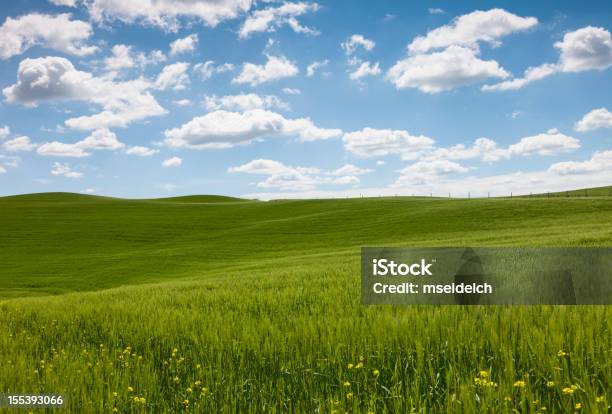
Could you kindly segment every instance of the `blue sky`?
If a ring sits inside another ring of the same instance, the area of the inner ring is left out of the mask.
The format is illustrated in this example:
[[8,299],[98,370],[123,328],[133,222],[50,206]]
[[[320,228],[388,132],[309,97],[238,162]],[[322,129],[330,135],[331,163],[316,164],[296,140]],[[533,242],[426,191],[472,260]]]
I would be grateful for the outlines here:
[[262,198],[327,197],[404,194],[461,196],[551,191],[612,184],[612,36],[612,8],[608,2],[414,2],[380,1],[289,2],[236,0],[137,0],[129,2],[110,0],[44,0],[4,2],[0,15],[0,195],[48,191],[72,191],[124,197],[145,197],[211,193]]

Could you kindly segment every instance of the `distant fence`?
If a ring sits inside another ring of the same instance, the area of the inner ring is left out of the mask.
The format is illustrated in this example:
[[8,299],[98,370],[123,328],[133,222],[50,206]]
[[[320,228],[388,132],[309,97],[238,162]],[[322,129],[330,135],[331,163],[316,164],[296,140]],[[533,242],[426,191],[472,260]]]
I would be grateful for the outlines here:
[[[612,186],[608,187],[603,187],[587,189],[551,192],[522,194],[515,194],[511,191],[508,195],[499,194],[492,197],[490,192],[485,195],[481,193],[474,195],[470,192],[466,193],[457,193],[455,194],[449,193],[442,195],[434,193],[424,194],[420,194],[414,193],[410,195],[405,194],[385,195],[378,195],[377,198],[392,197],[408,197],[406,196],[417,197],[444,198],[470,199],[473,198],[477,199],[488,198],[552,198],[605,197],[612,197]],[[366,195],[360,194],[360,198],[372,198],[377,196]]]

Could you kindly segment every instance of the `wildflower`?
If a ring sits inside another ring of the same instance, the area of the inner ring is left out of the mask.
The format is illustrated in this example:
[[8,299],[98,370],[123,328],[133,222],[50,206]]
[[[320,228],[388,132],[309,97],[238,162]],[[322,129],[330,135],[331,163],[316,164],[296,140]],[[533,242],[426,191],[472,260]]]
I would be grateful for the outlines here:
[[489,376],[489,372],[485,370],[481,370],[480,372],[479,370],[479,376],[482,378],[488,378]]
[[351,369],[355,366],[351,363],[348,363],[347,365],[347,369]]
[[178,376],[175,376],[173,380],[176,384],[177,383],[180,381]]
[[188,406],[189,405],[189,401],[190,400],[187,399],[183,400],[182,404],[185,406]]
[[363,368],[364,364],[361,362],[359,362],[355,367],[356,369],[360,369]]
[[547,407],[545,406],[543,406],[539,409],[544,412],[545,411],[547,411]]
[[562,393],[567,395],[571,395],[576,391],[570,387],[566,387],[562,389]]
[[576,385],[571,385],[571,389],[574,390],[574,391],[578,389],[578,386]]
[[345,381],[343,384],[344,387],[350,387],[351,385],[349,381]]
[[550,388],[551,388],[555,386],[555,382],[551,381],[548,381],[546,384],[547,387]]
[[513,384],[514,387],[519,388],[524,388],[526,385],[525,381],[519,380]]
[[207,387],[203,387],[202,390],[203,393],[208,393],[209,389]]
[[199,387],[201,385],[201,381],[200,380],[196,380],[194,384],[195,384],[196,387]]
[[128,392],[133,392],[134,391],[133,387],[129,386],[127,388]]
[[112,411],[114,412],[118,412],[118,410],[115,406],[115,409],[114,407]]
[[197,369],[201,369],[201,364],[197,364],[196,367]]
[[596,397],[595,402],[598,403],[603,403],[605,400],[603,395],[601,396]]
[[353,398],[353,393],[347,393],[346,397],[349,401],[350,400]]
[[117,392],[113,392],[113,397],[116,398],[118,397],[118,393]]
[[576,403],[575,405],[575,409],[578,410],[580,410],[582,408],[582,404],[580,403]]
[[559,350],[557,354],[558,357],[563,357],[567,356],[567,353],[562,350]]
[[187,393],[191,394],[193,392],[192,388],[187,388],[186,391]]
[[509,396],[507,396],[503,398],[505,399],[503,400],[507,401],[511,401],[513,399]]
[[360,354],[359,361],[362,362],[364,361],[364,357],[361,355]]
[[372,372],[372,373],[374,377],[378,377],[380,375],[380,371],[378,369],[374,369]]

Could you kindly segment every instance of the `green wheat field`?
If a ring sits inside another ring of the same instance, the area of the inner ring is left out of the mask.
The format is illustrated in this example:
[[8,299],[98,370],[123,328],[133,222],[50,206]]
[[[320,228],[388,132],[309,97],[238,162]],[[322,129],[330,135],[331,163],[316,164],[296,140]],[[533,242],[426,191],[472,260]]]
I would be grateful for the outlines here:
[[612,200],[607,189],[496,199],[452,199],[408,197],[260,202],[211,195],[149,200],[129,200],[61,193],[0,197],[0,393],[63,394],[66,401],[64,413],[153,413],[176,412],[211,413],[471,413],[610,413],[612,381],[612,313],[609,306],[365,306],[360,304],[360,247],[365,246],[612,246]]

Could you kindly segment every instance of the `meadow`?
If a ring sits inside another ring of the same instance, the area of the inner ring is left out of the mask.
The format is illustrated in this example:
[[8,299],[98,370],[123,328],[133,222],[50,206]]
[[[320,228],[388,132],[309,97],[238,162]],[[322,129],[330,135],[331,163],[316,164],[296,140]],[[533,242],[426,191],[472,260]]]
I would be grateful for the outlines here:
[[609,412],[612,386],[612,316],[609,306],[361,306],[359,256],[361,246],[612,246],[612,199],[605,190],[591,191],[588,197],[520,197],[496,199],[448,199],[408,197],[323,200],[285,200],[265,202],[214,196],[196,196],[149,200],[129,200],[61,193],[0,197],[0,392],[64,394],[69,413],[118,412],[122,413],[201,412],[429,413],[440,412],[526,413]]

